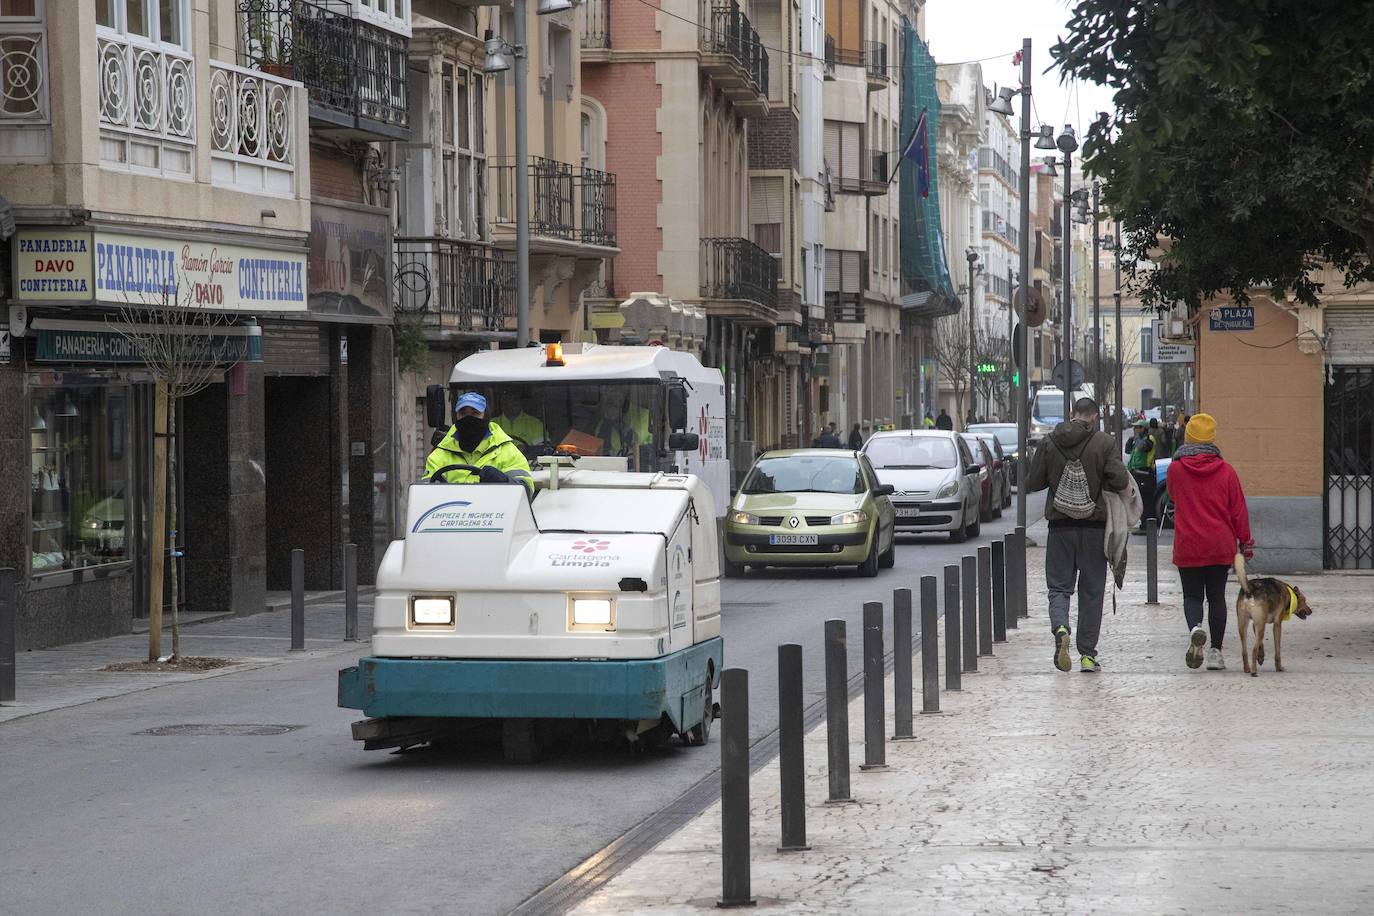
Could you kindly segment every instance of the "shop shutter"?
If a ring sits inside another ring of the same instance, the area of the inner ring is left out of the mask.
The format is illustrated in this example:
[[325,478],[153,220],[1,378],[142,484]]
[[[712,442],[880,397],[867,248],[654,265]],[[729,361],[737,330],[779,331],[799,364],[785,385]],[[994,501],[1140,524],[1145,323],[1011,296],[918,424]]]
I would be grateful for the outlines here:
[[325,326],[312,324],[288,324],[266,323],[263,329],[263,354],[264,372],[268,375],[316,376],[329,374],[330,361],[328,347],[329,335]]
[[1374,307],[1328,307],[1323,310],[1327,340],[1326,358],[1332,365],[1374,365]]

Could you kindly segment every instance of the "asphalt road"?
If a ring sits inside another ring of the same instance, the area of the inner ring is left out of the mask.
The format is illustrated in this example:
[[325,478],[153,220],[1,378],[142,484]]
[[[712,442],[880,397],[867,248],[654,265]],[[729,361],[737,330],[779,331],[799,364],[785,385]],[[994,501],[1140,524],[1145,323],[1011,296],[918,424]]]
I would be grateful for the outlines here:
[[[454,751],[364,752],[348,736],[355,713],[335,706],[335,670],[351,660],[339,653],[211,679],[172,685],[0,724],[0,911],[31,914],[84,912],[125,913],[504,913],[660,808],[719,765],[719,744],[636,753],[617,748],[565,750],[532,767],[507,766],[494,743]],[[894,569],[867,580],[848,572],[758,573],[726,583],[723,624],[727,664],[750,669],[754,737],[772,731],[776,717],[776,646],[787,641],[803,644],[808,702],[821,698],[823,620],[836,616],[848,621],[851,674],[860,668],[862,602],[882,599],[890,617],[892,589],[911,586],[1010,528],[1010,513],[975,542],[954,546],[944,537],[902,539]],[[188,724],[297,726],[276,735],[149,735],[146,730]]]

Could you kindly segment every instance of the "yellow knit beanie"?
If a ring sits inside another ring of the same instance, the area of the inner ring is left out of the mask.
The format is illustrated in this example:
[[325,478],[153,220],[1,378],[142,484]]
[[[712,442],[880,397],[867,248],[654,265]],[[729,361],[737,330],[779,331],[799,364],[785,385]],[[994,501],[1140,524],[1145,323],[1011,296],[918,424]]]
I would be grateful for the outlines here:
[[1213,444],[1216,436],[1216,422],[1210,414],[1200,413],[1192,416],[1186,427],[1185,434],[1185,442],[1191,444]]

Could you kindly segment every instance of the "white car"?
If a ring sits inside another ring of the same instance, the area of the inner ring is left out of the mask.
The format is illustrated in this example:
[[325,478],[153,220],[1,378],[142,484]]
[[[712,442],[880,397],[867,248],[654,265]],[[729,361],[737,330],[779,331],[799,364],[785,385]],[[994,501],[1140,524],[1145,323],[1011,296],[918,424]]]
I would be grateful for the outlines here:
[[980,468],[962,437],[951,431],[922,429],[875,432],[862,449],[872,465],[880,483],[893,485],[894,491],[890,498],[896,513],[896,529],[899,533],[949,532],[951,541],[958,543],[981,534],[980,511],[981,495]]

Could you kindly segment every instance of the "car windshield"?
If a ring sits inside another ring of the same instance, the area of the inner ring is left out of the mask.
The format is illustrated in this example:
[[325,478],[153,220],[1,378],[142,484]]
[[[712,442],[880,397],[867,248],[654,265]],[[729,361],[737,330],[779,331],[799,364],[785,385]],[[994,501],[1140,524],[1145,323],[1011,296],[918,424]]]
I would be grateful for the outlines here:
[[866,445],[865,452],[875,469],[924,469],[931,468],[948,469],[958,466],[958,458],[956,448],[950,439],[938,436],[892,436],[872,438]]
[[745,494],[815,492],[845,494],[857,494],[865,491],[858,461],[854,457],[793,455],[761,458],[750,471],[740,490]]
[[980,426],[976,425],[969,428],[973,431],[982,435],[993,435],[1007,452],[1016,451],[1018,439],[1018,432],[1016,427],[1003,425],[993,426]]

